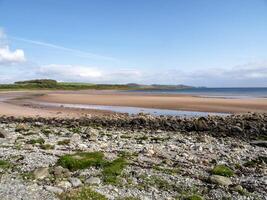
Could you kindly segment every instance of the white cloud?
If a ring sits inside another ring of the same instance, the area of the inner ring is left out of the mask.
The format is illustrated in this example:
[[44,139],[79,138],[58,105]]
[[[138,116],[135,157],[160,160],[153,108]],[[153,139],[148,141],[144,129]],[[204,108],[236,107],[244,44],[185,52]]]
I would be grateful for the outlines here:
[[52,65],[48,65],[40,67],[38,73],[42,75],[52,76],[56,76],[66,78],[97,78],[102,76],[102,72],[94,68],[81,66],[67,65],[62,65],[50,64]]
[[12,64],[24,62],[26,61],[24,53],[24,51],[20,49],[18,49],[12,52],[9,48],[8,46],[4,47],[0,47],[0,64]]
[[162,69],[150,71],[123,68],[119,69],[106,69],[93,67],[74,65],[59,65],[53,64],[40,67],[36,72],[36,77],[48,78],[52,78],[57,80],[100,83],[131,83],[133,82],[143,84],[184,84],[198,86],[221,87],[230,87],[234,86],[239,87],[256,87],[260,86],[262,87],[267,86],[267,62],[262,62],[260,63],[250,63],[234,67],[230,69],[216,68],[189,71],[173,69]]
[[42,77],[51,78],[58,80],[67,81],[77,81],[81,82],[84,81],[88,82],[105,83],[124,83],[136,80],[139,78],[137,77],[142,77],[142,73],[141,72],[137,70],[127,69],[116,69],[110,70],[93,67],[74,65],[64,65],[53,64],[49,65],[42,66],[36,71],[37,75]]
[[222,68],[212,68],[192,71],[192,72],[184,72],[183,82],[189,84],[200,86],[221,87],[267,87],[267,64],[266,60],[261,62],[253,62],[235,66],[231,68],[226,69]]
[[17,49],[13,51],[12,52],[7,44],[6,37],[6,35],[3,29],[0,28],[0,65],[3,64],[7,65],[19,63],[25,62],[26,60],[24,53],[24,51],[20,49]]

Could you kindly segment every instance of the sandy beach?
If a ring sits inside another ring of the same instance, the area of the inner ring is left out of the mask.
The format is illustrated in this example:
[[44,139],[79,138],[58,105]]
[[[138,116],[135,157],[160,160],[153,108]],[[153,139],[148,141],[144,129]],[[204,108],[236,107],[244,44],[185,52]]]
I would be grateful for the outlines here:
[[214,98],[195,96],[174,94],[170,95],[164,94],[151,94],[111,91],[104,91],[89,90],[85,91],[41,91],[2,92],[0,96],[1,101],[0,106],[0,115],[17,116],[30,116],[59,117],[79,117],[86,114],[98,115],[107,114],[112,114],[111,112],[91,109],[75,109],[59,107],[57,108],[52,108],[48,106],[38,106],[39,102],[46,103],[77,104],[93,105],[114,106],[139,107],[143,108],[164,109],[187,111],[214,112],[223,113],[233,113],[260,112],[260,113],[267,112],[267,99],[261,98],[246,98],[238,99]]
[[73,104],[88,104],[95,105],[118,106],[143,107],[144,108],[170,109],[175,110],[198,111],[209,112],[238,113],[242,113],[251,111],[256,112],[267,112],[267,99],[260,98],[256,99],[236,99],[214,98],[203,97],[184,95],[172,95],[146,94],[136,93],[138,94],[127,93],[123,94],[114,92],[112,93],[92,93],[88,92],[87,94],[55,93],[51,93],[44,96],[38,97],[34,99],[44,102],[64,103]]

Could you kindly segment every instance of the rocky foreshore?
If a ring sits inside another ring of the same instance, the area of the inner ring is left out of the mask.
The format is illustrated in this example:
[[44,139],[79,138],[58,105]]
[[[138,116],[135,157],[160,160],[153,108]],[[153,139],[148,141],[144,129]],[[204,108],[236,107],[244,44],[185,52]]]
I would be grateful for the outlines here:
[[248,113],[244,115],[215,116],[192,118],[166,117],[168,116],[155,117],[147,115],[130,116],[124,115],[115,115],[111,117],[84,117],[77,119],[17,118],[0,116],[0,200],[7,200],[39,200],[62,199],[74,200],[95,199],[141,200],[184,199],[194,200],[209,199],[266,199],[267,193],[267,149],[267,114]]

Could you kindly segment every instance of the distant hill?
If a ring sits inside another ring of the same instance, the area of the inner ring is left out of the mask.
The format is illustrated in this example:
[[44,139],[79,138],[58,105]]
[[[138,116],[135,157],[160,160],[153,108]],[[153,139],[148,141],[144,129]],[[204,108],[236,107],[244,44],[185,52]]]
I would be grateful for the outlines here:
[[143,89],[141,90],[150,89],[160,90],[167,89],[181,89],[192,88],[191,86],[181,85],[161,85],[157,84],[149,85],[145,85],[133,83],[125,84],[94,84],[88,83],[66,82],[57,82],[56,80],[48,79],[34,79],[36,80],[32,80],[18,81],[13,84],[0,84],[0,89],[4,90],[8,90],[13,89],[13,90],[24,89],[35,89],[66,90],[81,90],[85,89],[110,90],[134,90]]

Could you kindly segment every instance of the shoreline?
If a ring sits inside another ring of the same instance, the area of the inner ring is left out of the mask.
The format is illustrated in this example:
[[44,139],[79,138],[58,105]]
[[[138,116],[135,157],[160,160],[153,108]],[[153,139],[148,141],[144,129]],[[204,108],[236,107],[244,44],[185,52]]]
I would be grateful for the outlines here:
[[[122,91],[106,90],[101,91],[97,90],[84,90],[80,91],[36,91],[0,92],[0,115],[15,116],[42,116],[46,117],[77,118],[88,115],[103,116],[107,115],[122,114],[111,110],[105,110],[105,107],[115,107],[116,109],[121,108],[145,109],[160,110],[160,109],[180,112],[195,112],[218,113],[238,114],[250,112],[267,113],[267,99],[262,98],[250,99],[235,99],[215,98],[178,94],[154,94],[134,93]],[[61,106],[53,107],[44,105],[47,104],[66,104],[73,105],[73,108]],[[92,107],[103,107],[103,109],[84,109],[85,106]],[[83,107],[77,108],[79,105],[83,105]]]

